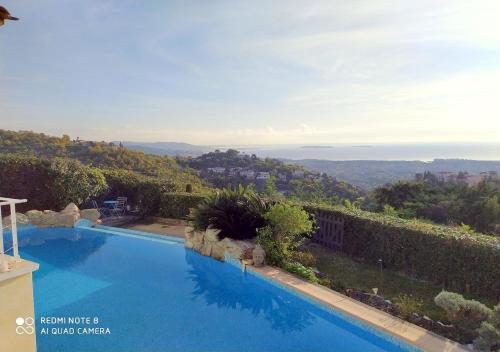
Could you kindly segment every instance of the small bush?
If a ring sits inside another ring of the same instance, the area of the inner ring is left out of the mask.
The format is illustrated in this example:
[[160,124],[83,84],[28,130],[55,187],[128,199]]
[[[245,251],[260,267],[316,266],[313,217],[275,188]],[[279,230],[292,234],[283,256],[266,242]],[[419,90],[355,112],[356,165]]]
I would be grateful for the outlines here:
[[383,208],[383,213],[386,215],[391,216],[398,217],[398,213],[396,209],[390,205],[386,204],[385,204]]
[[483,322],[492,316],[492,310],[483,304],[474,300],[467,300],[462,295],[451,292],[443,291],[436,296],[434,300],[437,305],[445,310],[450,321],[453,324],[460,330],[465,341],[470,342],[473,338],[477,336],[477,330]]
[[272,206],[264,216],[269,226],[259,230],[257,240],[266,252],[268,263],[275,265],[282,266],[293,261],[292,255],[296,253],[305,236],[309,234],[313,228],[313,222],[310,218],[309,214],[299,206],[283,203],[279,203]]
[[443,291],[434,298],[434,303],[446,311],[449,319],[453,320],[460,310],[463,305],[465,301],[464,297],[457,293]]
[[396,305],[399,309],[401,316],[406,319],[410,319],[414,313],[420,313],[423,305],[423,301],[421,299],[415,298],[410,295],[401,294],[396,297],[395,302]]
[[214,194],[210,195],[198,205],[190,216],[191,223],[195,230],[200,231],[204,231],[209,226],[220,231],[218,235],[220,239],[228,238],[237,239],[247,239],[254,238],[257,234],[257,229],[266,225],[263,215],[266,209],[266,204],[252,189],[241,186],[234,189],[227,188]]
[[312,253],[308,251],[303,251],[299,250],[292,253],[292,258],[293,260],[302,264],[306,266],[311,267],[316,265],[316,259]]
[[287,262],[283,265],[283,269],[287,270],[289,272],[296,274],[296,275],[305,279],[312,282],[318,282],[318,279],[312,269],[303,265],[299,263],[293,262]]
[[478,350],[483,351],[500,351],[500,304],[494,307],[493,312],[488,321],[483,322],[478,330],[479,337],[474,341],[474,345]]
[[271,227],[266,225],[265,227],[258,229],[257,238],[257,242],[262,246],[266,253],[266,260],[267,264],[272,265],[281,266],[285,261],[285,256],[280,245],[276,241],[276,239]]
[[292,205],[285,203],[279,203],[272,206],[266,214],[265,218],[273,228],[274,231],[280,235],[297,236],[303,234],[307,234],[311,232],[313,228],[313,222],[310,218],[310,215],[301,207],[297,205]]

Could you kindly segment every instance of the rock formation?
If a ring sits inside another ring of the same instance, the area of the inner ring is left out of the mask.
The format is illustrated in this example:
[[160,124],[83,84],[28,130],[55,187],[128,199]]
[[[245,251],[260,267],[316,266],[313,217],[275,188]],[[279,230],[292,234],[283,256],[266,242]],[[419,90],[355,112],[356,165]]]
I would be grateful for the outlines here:
[[[75,223],[80,219],[86,219],[95,224],[99,221],[100,215],[99,211],[96,209],[85,209],[81,210],[73,203],[69,203],[62,211],[58,212],[51,210],[46,210],[42,211],[38,210],[32,210],[28,211],[24,214],[20,213],[16,213],[17,223],[18,226],[31,224],[32,225],[42,227],[74,227]],[[11,217],[8,216],[3,219],[3,225],[9,227],[11,226]]]

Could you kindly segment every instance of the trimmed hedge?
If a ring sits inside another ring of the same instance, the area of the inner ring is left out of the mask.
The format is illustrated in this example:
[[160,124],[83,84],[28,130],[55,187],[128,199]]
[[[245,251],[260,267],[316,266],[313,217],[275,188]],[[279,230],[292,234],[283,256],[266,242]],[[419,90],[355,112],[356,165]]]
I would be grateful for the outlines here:
[[161,195],[166,192],[173,192],[176,188],[176,184],[165,177],[155,177],[142,175],[132,171],[121,169],[104,169],[102,170],[109,188],[109,191],[102,196],[100,200],[113,199],[119,196],[123,196],[128,198],[127,202],[138,207],[141,213],[145,215],[153,215],[157,212],[161,205]]
[[161,194],[160,199],[160,203],[159,207],[158,212],[156,216],[168,218],[178,218],[176,219],[186,218],[189,214],[191,209],[195,207],[207,196],[203,194],[189,193],[165,193]]
[[60,158],[56,158],[51,161],[32,157],[21,157],[13,155],[1,155],[0,160],[0,194],[5,197],[16,198],[27,198],[29,203],[16,205],[16,211],[22,212],[32,209],[61,209],[70,202],[74,202],[79,206],[106,190],[106,183],[103,175],[98,169],[86,166],[75,160]]
[[370,263],[377,263],[381,258],[384,266],[393,270],[400,270],[413,277],[429,281],[441,285],[449,290],[474,294],[500,301],[500,242],[498,238],[481,234],[470,234],[459,228],[437,225],[417,220],[408,220],[377,213],[341,207],[327,207],[311,205],[305,206],[312,214],[320,211],[329,213],[344,219],[344,234],[342,251],[354,257],[359,257]]

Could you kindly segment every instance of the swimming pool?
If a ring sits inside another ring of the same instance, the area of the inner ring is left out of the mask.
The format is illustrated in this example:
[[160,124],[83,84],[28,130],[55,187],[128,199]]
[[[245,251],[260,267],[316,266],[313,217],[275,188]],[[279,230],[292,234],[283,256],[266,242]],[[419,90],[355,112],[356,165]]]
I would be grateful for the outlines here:
[[230,264],[219,262],[186,249],[180,240],[152,235],[139,237],[132,232],[78,228],[32,228],[19,231],[20,252],[23,258],[40,263],[40,269],[33,274],[38,352],[120,351],[399,351],[417,351],[413,347],[310,302],[297,295]]

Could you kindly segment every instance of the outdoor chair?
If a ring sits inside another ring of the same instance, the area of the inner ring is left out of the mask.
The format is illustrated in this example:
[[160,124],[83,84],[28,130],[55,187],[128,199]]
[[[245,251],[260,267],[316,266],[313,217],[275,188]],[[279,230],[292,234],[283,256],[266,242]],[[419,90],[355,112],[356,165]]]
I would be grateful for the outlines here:
[[127,197],[117,197],[116,203],[115,203],[113,208],[111,210],[112,214],[116,216],[121,216],[125,215],[127,203]]
[[92,200],[92,204],[93,208],[97,210],[101,215],[102,218],[107,217],[111,215],[110,209],[106,207],[99,207],[99,206],[96,200]]

